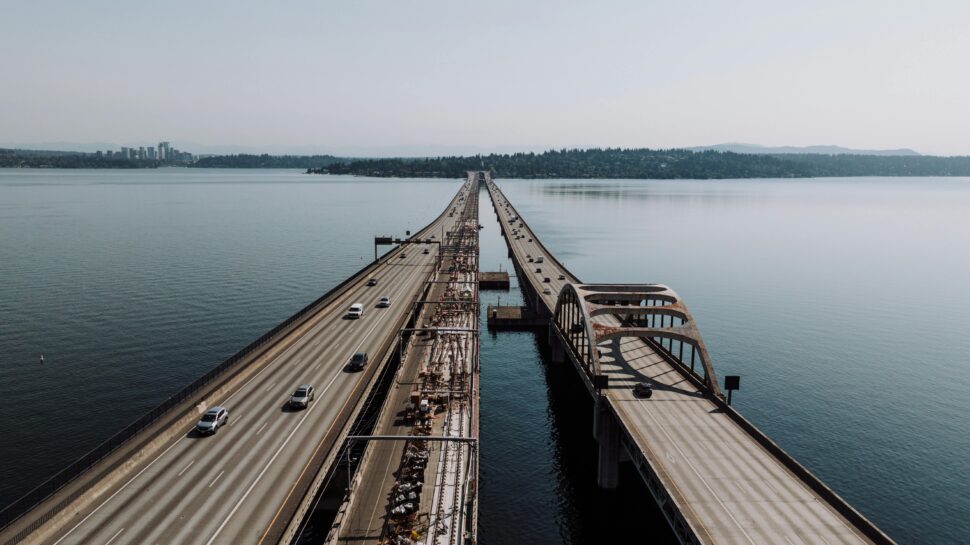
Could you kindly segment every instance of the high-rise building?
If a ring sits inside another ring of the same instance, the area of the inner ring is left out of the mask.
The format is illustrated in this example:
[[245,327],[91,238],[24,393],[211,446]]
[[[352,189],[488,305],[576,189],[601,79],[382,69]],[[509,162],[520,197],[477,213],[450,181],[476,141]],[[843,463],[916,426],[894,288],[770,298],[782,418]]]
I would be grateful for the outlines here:
[[139,147],[138,154],[138,158],[139,160],[143,160],[147,159],[146,151],[145,147],[141,146],[143,147]]
[[171,159],[171,154],[170,143],[166,141],[161,141],[158,146],[159,150],[159,160],[166,161]]
[[131,157],[131,152],[130,148],[126,147],[121,147],[120,154],[122,159],[130,159]]
[[154,146],[150,146],[146,148],[146,153],[147,159],[151,160],[155,160],[156,158],[156,151]]

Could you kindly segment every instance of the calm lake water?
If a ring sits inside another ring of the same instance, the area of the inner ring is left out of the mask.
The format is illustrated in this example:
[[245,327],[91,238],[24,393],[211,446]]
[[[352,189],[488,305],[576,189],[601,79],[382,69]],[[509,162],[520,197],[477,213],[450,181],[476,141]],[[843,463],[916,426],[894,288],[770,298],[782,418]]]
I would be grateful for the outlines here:
[[[970,255],[970,179],[867,179],[648,181],[499,180],[500,185],[548,246],[582,280],[601,282],[661,282],[683,295],[701,329],[719,374],[741,374],[743,385],[734,402],[745,415],[901,543],[970,543]],[[458,187],[458,181],[396,180],[310,176],[291,171],[161,169],[156,171],[0,170],[0,491],[0,505],[9,502],[358,269],[373,256],[372,235],[417,229],[438,214]],[[670,541],[663,524],[629,471],[619,492],[599,493],[592,484],[594,463],[589,415],[573,377],[548,365],[541,345],[531,333],[483,335],[481,539],[487,545],[514,543],[598,543],[605,539],[596,526],[608,520],[615,525],[609,541],[643,540],[644,527],[658,544]],[[486,271],[510,266],[487,197],[482,200],[482,266]],[[517,299],[516,290],[501,295],[503,303]],[[483,302],[498,300],[498,293],[484,293]]]

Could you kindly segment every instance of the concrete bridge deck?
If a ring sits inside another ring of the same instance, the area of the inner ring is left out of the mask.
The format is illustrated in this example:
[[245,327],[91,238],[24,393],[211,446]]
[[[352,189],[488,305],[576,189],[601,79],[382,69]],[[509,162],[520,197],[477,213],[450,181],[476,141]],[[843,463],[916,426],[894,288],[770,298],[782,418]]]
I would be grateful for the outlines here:
[[[438,244],[394,249],[366,274],[359,274],[343,291],[263,352],[238,378],[201,401],[207,406],[224,405],[230,413],[229,423],[211,437],[199,437],[191,430],[198,415],[190,410],[170,429],[157,432],[152,444],[135,452],[128,452],[111,473],[113,479],[92,483],[82,496],[60,512],[45,515],[46,522],[26,537],[15,537],[19,527],[30,522],[32,512],[21,517],[0,534],[0,542],[46,543],[51,545],[168,543],[233,544],[277,543],[306,494],[306,481],[314,479],[314,462],[332,455],[343,433],[412,310],[413,302],[423,296],[438,257]],[[453,212],[470,189],[467,183],[455,196],[444,213],[415,236],[426,239],[453,228],[459,219]],[[292,412],[285,406],[296,386],[308,382],[316,388],[316,399],[304,411]],[[344,366],[358,350],[370,353],[370,365],[361,373],[348,372]],[[351,303],[363,303],[365,311],[359,320],[344,318]],[[391,297],[391,308],[376,308],[380,296]],[[34,509],[39,511],[58,499],[57,494]],[[366,286],[371,277],[379,279],[376,287]]]
[[[608,486],[616,485],[616,463],[621,456],[632,460],[682,543],[757,545],[819,545],[893,543],[890,539],[724,403],[642,339],[632,337],[609,340],[598,345],[602,370],[609,378],[608,387],[598,392],[573,355],[569,355],[597,403],[597,437],[600,442],[600,484]],[[557,261],[492,181],[487,184],[527,301],[553,316],[560,292],[568,284],[579,284],[579,280]],[[631,393],[634,383],[651,381],[655,391],[650,399],[639,399]],[[621,325],[614,316],[594,316],[593,323],[608,328]],[[550,342],[567,345],[564,334],[550,324]],[[615,453],[617,443],[625,452]]]

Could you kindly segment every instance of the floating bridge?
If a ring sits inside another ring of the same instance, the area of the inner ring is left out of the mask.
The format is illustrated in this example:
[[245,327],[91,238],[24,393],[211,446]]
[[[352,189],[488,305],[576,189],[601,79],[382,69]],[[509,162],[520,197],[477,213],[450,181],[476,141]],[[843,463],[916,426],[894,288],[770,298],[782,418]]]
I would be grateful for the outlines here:
[[[889,537],[728,404],[718,384],[714,362],[683,299],[673,289],[661,284],[599,284],[582,282],[556,259],[490,177],[486,184],[528,307],[547,318],[545,330],[555,362],[571,362],[592,398],[594,414],[592,433],[598,444],[597,483],[605,489],[619,486],[619,463],[630,462],[635,466],[681,544],[791,545],[894,544]],[[639,382],[651,385],[653,393],[647,400],[634,396],[633,389]]]

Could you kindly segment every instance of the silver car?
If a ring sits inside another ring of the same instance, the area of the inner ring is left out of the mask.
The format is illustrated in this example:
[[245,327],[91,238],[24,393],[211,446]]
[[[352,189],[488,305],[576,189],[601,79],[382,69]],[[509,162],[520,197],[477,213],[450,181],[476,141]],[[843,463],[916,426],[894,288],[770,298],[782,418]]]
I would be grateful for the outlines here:
[[198,433],[205,435],[215,434],[218,428],[228,423],[228,412],[224,407],[216,406],[211,408],[203,414],[201,418],[197,423],[195,428]]
[[315,392],[312,386],[308,384],[303,384],[299,386],[291,397],[289,403],[292,408],[306,408],[311,401],[313,401]]

